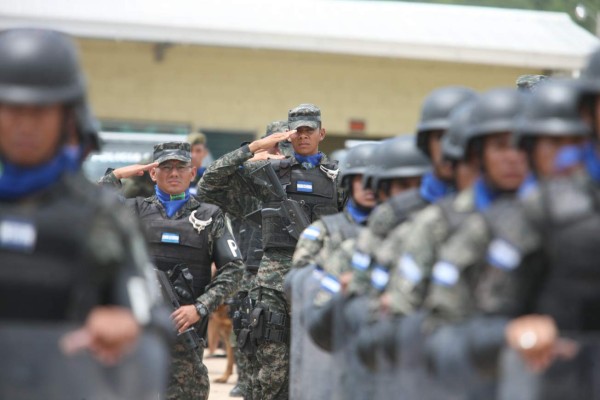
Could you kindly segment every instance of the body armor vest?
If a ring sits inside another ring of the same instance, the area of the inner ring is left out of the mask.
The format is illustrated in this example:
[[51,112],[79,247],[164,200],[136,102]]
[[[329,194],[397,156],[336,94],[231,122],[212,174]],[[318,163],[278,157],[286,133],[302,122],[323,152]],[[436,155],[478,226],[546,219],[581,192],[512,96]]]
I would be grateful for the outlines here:
[[[301,204],[308,218],[312,222],[323,216],[339,212],[338,203],[337,183],[335,178],[336,174],[330,177],[326,171],[337,171],[337,164],[324,164],[308,170],[297,164],[292,166],[289,159],[272,161],[274,169],[289,198],[294,200]],[[297,240],[290,236],[286,229],[288,221],[284,221],[280,216],[271,216],[267,217],[263,215],[262,221],[263,241],[263,248],[295,248]],[[264,208],[278,208],[281,204],[276,199],[265,201]]]
[[456,231],[460,226],[465,219],[475,211],[474,209],[467,211],[458,211],[455,206],[454,202],[456,201],[457,194],[453,194],[445,197],[436,203],[440,209],[444,218],[448,225],[448,234],[450,235]]
[[403,223],[414,213],[425,207],[429,204],[420,194],[419,189],[413,189],[399,194],[395,196],[390,200],[390,204],[393,210],[396,219],[394,227],[395,227]]
[[90,257],[89,244],[90,233],[99,209],[110,200],[110,206],[103,206],[109,209],[117,202],[114,198],[109,199],[99,189],[80,176],[70,176],[64,178],[46,193],[24,203],[0,202],[0,319],[41,320],[62,320],[83,319],[92,307],[106,300],[100,297],[106,292],[106,280],[101,277],[109,274]]
[[[209,223],[204,229],[198,232],[189,220],[189,214],[185,213],[177,219],[168,219],[156,204],[145,199],[136,198],[134,203],[137,209],[137,213],[145,230],[150,253],[157,268],[166,272],[178,264],[186,264],[193,277],[193,283],[194,297],[196,298],[203,294],[211,279],[211,269],[212,257],[209,251],[209,233],[212,227]],[[202,202],[195,210],[195,218],[201,221],[209,221],[218,212],[218,207]]]
[[540,188],[546,213],[545,218],[546,223],[542,231],[544,235],[544,249],[548,262],[548,266],[540,295],[537,300],[536,312],[553,316],[560,331],[600,331],[600,205],[600,192],[595,184],[590,181],[583,183],[565,179],[544,183]]
[[321,218],[321,221],[325,226],[329,235],[334,243],[341,243],[347,239],[356,238],[360,230],[360,226],[354,222],[350,220],[349,216],[343,212],[325,216]]

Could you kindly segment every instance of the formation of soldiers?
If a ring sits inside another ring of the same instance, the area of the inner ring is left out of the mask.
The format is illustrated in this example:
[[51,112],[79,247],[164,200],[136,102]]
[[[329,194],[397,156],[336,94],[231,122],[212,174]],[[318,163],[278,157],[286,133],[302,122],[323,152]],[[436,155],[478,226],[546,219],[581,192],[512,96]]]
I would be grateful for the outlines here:
[[[243,145],[212,163],[199,177],[193,147],[205,142],[157,144],[150,163],[109,170],[96,186],[82,178],[81,161],[98,146],[97,129],[86,102],[84,81],[73,45],[67,36],[47,30],[15,29],[0,33],[0,318],[16,329],[0,326],[0,339],[11,341],[39,321],[84,326],[76,330],[61,331],[64,354],[86,349],[101,363],[112,365],[127,357],[140,342],[137,367],[163,366],[165,354],[148,361],[146,349],[166,349],[170,354],[168,380],[153,380],[151,374],[108,388],[96,383],[94,393],[112,393],[107,398],[152,398],[164,390],[168,399],[206,399],[210,386],[202,357],[208,315],[226,300],[230,305],[237,345],[236,354],[240,378],[236,392],[249,399],[598,399],[600,306],[600,146],[600,50],[593,54],[579,79],[547,79],[543,76],[519,77],[516,88],[499,88],[480,93],[461,86],[441,87],[425,97],[415,134],[350,147],[341,165],[318,150],[326,135],[319,107],[306,103],[290,109],[286,120],[269,123],[263,137]],[[35,376],[35,363],[22,361],[18,375],[5,366],[15,362],[14,352],[1,363],[0,394],[8,398],[40,398],[23,376]],[[155,186],[145,197],[120,198],[101,186],[123,190],[123,180],[146,174]],[[75,392],[84,397],[90,388],[84,385]],[[33,336],[48,332],[36,324]],[[167,367],[153,369],[158,377]]]

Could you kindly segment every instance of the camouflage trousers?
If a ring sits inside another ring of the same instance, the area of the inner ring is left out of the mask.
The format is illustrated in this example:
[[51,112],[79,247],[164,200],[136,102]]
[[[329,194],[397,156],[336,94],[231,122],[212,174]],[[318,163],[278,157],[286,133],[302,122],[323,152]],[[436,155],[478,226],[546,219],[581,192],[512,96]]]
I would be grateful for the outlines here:
[[[251,364],[254,357],[242,352],[237,345],[237,338],[233,332],[232,334],[232,344],[235,349],[235,358],[238,375],[237,385],[243,393],[248,393],[251,383],[252,368]],[[250,291],[254,285],[255,275],[245,271],[238,291]]]
[[182,337],[178,337],[173,347],[170,373],[167,391],[167,400],[204,400],[208,399],[210,389],[210,385],[207,368],[202,361],[202,352],[196,357],[186,346]]
[[[251,391],[247,392],[246,400],[287,400],[289,396],[289,344],[276,342],[265,341],[259,345],[251,364],[252,373],[251,380]],[[284,313],[289,311],[289,307],[283,293],[278,291],[262,287],[259,292],[256,290],[252,292],[252,298],[258,298],[260,291],[260,297],[259,301],[268,307],[271,311]]]

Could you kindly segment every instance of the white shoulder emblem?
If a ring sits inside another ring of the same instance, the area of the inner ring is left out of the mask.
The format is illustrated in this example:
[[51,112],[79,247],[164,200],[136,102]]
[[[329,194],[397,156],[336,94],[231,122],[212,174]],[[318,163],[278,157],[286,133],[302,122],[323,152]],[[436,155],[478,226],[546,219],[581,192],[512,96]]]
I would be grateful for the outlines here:
[[193,225],[194,229],[199,233],[201,233],[206,227],[212,223],[212,218],[208,218],[210,219],[204,221],[200,220],[195,217],[196,211],[196,210],[191,213],[191,214],[189,218],[189,222]]
[[337,178],[339,171],[339,169],[335,169],[335,170],[325,168],[323,165],[320,165],[320,169],[333,181],[335,181]]

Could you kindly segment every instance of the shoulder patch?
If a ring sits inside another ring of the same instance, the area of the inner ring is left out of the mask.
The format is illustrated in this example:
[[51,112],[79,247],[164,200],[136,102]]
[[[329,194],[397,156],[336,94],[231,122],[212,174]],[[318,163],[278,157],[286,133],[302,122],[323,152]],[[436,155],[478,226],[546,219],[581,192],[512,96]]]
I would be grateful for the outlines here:
[[359,251],[355,251],[352,257],[352,259],[351,263],[354,268],[358,270],[362,271],[366,270],[369,266],[371,262],[371,257],[367,254]]
[[432,277],[433,282],[439,285],[444,286],[451,286],[455,285],[458,281],[459,277],[459,272],[458,268],[454,265],[444,261],[439,261],[433,266]]
[[371,274],[371,283],[373,287],[380,291],[384,289],[387,285],[389,281],[389,273],[382,265],[377,265],[373,270]]
[[497,238],[492,241],[488,247],[487,260],[489,264],[495,267],[506,270],[512,270],[518,267],[522,259],[521,254],[517,248],[504,239],[499,239]]
[[320,229],[316,226],[315,225],[311,225],[305,229],[302,233],[301,237],[307,239],[312,240],[316,240],[318,237],[320,233]]
[[333,275],[327,274],[321,280],[321,287],[327,291],[331,293],[336,293],[340,291],[341,289],[341,285],[339,282]]
[[414,284],[418,283],[423,279],[421,270],[411,254],[403,254],[400,258],[397,265],[399,271],[402,276],[410,282]]

